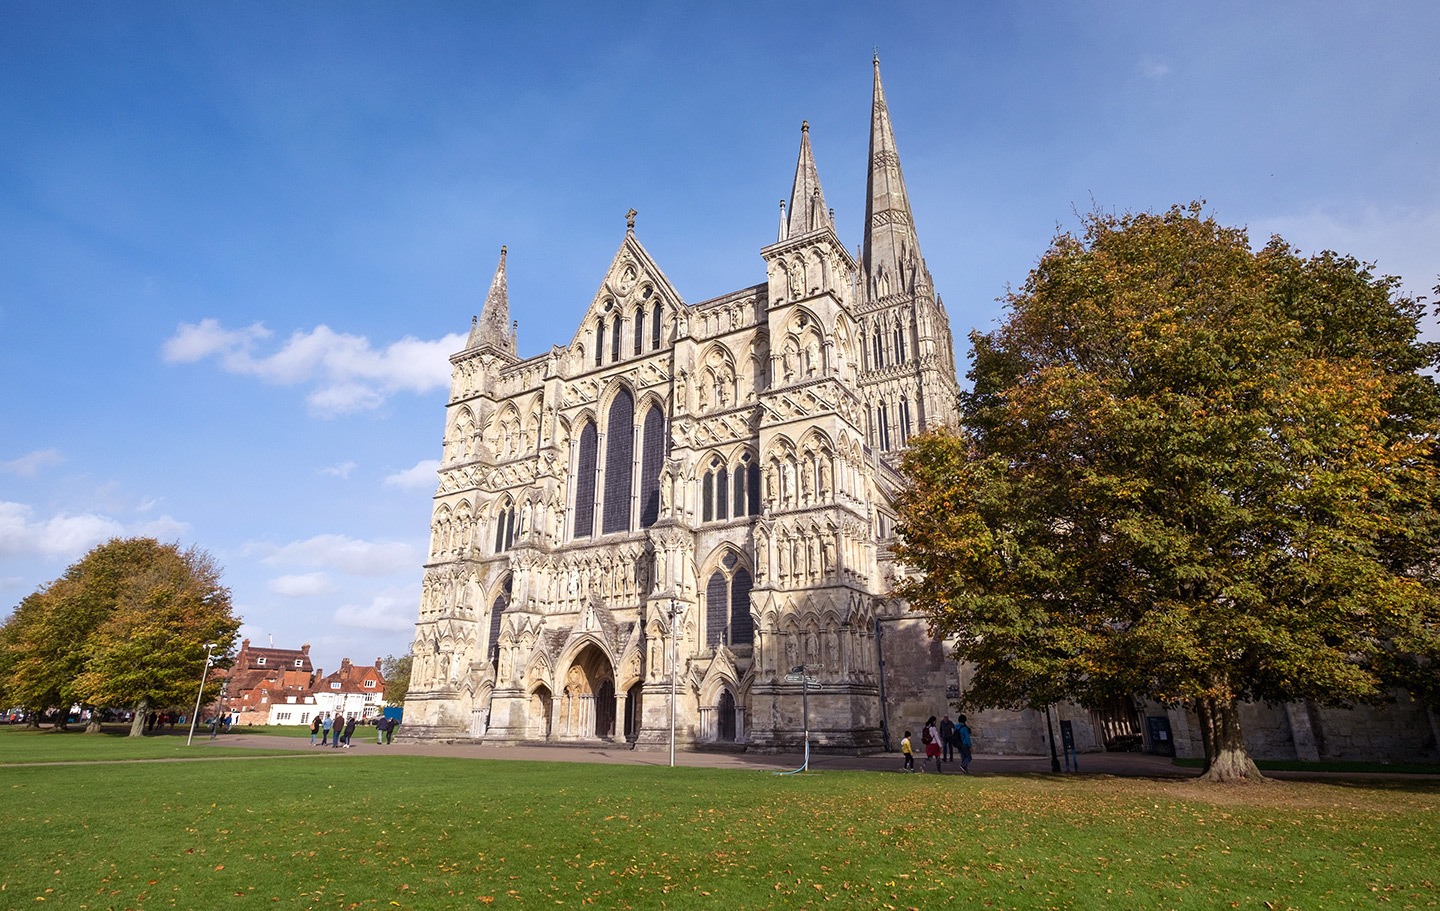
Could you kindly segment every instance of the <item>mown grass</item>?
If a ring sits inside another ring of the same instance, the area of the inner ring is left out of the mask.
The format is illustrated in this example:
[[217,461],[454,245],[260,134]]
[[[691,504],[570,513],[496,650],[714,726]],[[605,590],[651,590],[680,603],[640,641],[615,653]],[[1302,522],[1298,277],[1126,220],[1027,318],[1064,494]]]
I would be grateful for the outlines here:
[[[37,730],[16,726],[0,727],[0,764],[54,762],[81,762],[194,758],[215,756],[216,752],[206,729],[197,729],[192,743],[186,747],[188,728],[137,738],[128,737],[129,725],[106,725],[102,734],[85,734],[81,725],[62,732],[48,727]],[[253,751],[248,754],[278,755],[293,751],[269,749]],[[302,745],[297,743],[295,752],[299,752]]]
[[7,821],[0,878],[0,907],[76,908],[530,908],[589,905],[607,908],[1121,908],[1431,908],[1440,906],[1440,786],[1419,781],[1373,787],[1292,782],[1219,788],[1195,782],[1036,776],[1011,778],[832,772],[795,776],[681,768],[506,762],[352,753],[297,760],[12,767],[0,771]]
[[[1390,763],[1355,761],[1338,761],[1256,760],[1257,766],[1263,771],[1409,774],[1440,775],[1440,764],[1433,763],[1405,762]],[[1201,768],[1205,762],[1201,759],[1175,759],[1175,765],[1188,768]]]

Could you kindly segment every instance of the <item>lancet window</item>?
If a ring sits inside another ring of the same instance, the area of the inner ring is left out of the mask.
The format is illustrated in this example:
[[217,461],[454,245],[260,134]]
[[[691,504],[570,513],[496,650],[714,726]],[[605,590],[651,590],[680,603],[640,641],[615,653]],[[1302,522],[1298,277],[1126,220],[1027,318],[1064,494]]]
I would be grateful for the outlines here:
[[595,425],[592,421],[586,424],[579,437],[574,508],[574,524],[572,534],[574,538],[588,538],[594,535],[595,487],[597,464],[598,435]]
[[726,645],[753,645],[753,621],[750,611],[750,598],[753,582],[750,573],[740,562],[738,555],[733,551],[727,551],[718,566],[708,579],[705,598],[705,639],[707,646]]
[[634,427],[634,401],[629,391],[621,389],[613,400],[608,415],[602,533],[625,531],[630,529],[631,500],[633,485]]
[[487,650],[492,663],[498,664],[499,650],[499,636],[504,612],[508,609],[512,590],[513,581],[511,576],[507,575],[502,584],[501,589],[492,602],[487,645]]
[[652,527],[659,518],[660,476],[665,456],[665,423],[662,408],[653,405],[647,412],[643,422],[640,470],[640,524],[642,528]]
[[498,554],[507,551],[513,547],[516,519],[516,511],[513,504],[507,503],[497,510],[495,522],[494,552]]

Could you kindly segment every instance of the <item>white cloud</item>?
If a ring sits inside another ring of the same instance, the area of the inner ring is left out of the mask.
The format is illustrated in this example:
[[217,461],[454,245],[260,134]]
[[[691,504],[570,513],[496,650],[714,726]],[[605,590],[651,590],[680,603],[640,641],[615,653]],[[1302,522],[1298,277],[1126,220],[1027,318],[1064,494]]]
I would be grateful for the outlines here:
[[1172,70],[1169,65],[1152,56],[1147,55],[1141,58],[1139,66],[1141,74],[1149,79],[1161,79],[1170,74]]
[[34,451],[14,460],[0,463],[0,471],[26,477],[33,477],[42,469],[63,463],[65,459],[58,449],[46,449]]
[[364,577],[375,577],[416,570],[420,563],[413,547],[402,542],[373,542],[333,534],[317,536],[278,547],[271,544],[251,544],[246,548],[247,552],[266,552],[262,562],[272,565],[293,565],[324,568]]
[[363,606],[351,604],[344,605],[336,609],[333,615],[334,622],[340,625],[372,630],[397,631],[413,629],[419,600],[419,590],[412,587],[383,590],[376,594],[368,605]]
[[347,461],[342,463],[320,469],[320,474],[344,479],[348,479],[353,471],[357,466],[357,462]]
[[336,589],[326,573],[320,572],[281,576],[270,580],[268,584],[269,591],[286,597],[297,598],[328,594]]
[[429,490],[435,488],[440,464],[440,460],[422,460],[414,466],[389,475],[383,480],[383,485],[397,487],[404,490]]
[[463,347],[465,336],[452,333],[434,341],[406,337],[381,349],[373,348],[367,337],[337,333],[325,325],[293,333],[277,351],[256,355],[257,343],[271,337],[270,331],[258,323],[241,330],[226,330],[215,319],[206,319],[197,324],[181,324],[162,348],[165,361],[184,364],[216,356],[224,370],[284,386],[309,385],[307,401],[314,412],[326,417],[376,408],[397,390],[420,393],[447,386],[450,379],[449,355]]
[[90,548],[111,538],[124,535],[124,526],[113,518],[94,514],[68,515],[63,513],[44,519],[35,519],[33,508],[25,504],[0,501],[0,556],[37,555],[67,557],[78,557]]
[[1440,268],[1440,211],[1413,207],[1393,207],[1386,209],[1370,206],[1356,211],[1316,210],[1300,213],[1263,216],[1250,222],[1251,243],[1261,244],[1272,234],[1278,234],[1308,255],[1328,249],[1376,263],[1376,275],[1399,275],[1403,280],[1403,291],[1412,296],[1430,295]]
[[162,542],[176,541],[190,530],[191,526],[187,523],[175,519],[167,514],[150,521],[136,524],[128,527],[127,534],[152,537]]

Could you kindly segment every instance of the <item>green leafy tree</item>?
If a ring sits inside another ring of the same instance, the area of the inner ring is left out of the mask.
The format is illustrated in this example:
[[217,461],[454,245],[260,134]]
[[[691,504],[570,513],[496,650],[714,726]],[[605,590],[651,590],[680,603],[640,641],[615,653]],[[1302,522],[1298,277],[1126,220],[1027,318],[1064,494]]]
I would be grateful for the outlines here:
[[916,570],[898,588],[978,668],[969,700],[982,705],[1030,705],[1065,695],[1092,704],[1122,692],[1195,708],[1212,780],[1259,778],[1239,729],[1239,702],[1308,699],[1331,705],[1383,699],[1407,656],[1435,630],[1436,454],[1440,394],[1424,370],[1436,364],[1435,348],[1417,342],[1418,303],[1394,295],[1394,279],[1375,279],[1362,263],[1330,253],[1305,260],[1278,238],[1256,253],[1243,230],[1221,227],[1194,205],[1158,215],[1087,216],[1083,238],[1062,234],[1008,304],[1008,317],[995,333],[974,335],[973,389],[961,404],[966,429],[913,440],[903,467],[912,484],[902,496],[899,559]]
[[[125,707],[136,711],[131,736],[140,736],[147,710],[184,705],[200,679],[205,659],[204,644],[215,643],[222,655],[231,647],[240,622],[232,615],[229,591],[220,582],[220,569],[207,553],[145,538],[115,539],[95,548],[54,582],[27,598],[5,626],[17,629],[0,636],[0,666],[11,671],[6,691],[14,700],[37,710],[56,705],[63,710],[76,703],[92,708]],[[99,732],[97,717],[89,729]]]
[[383,697],[388,705],[402,705],[409,690],[413,656],[408,653],[398,657],[392,655],[382,659],[381,674],[385,682]]

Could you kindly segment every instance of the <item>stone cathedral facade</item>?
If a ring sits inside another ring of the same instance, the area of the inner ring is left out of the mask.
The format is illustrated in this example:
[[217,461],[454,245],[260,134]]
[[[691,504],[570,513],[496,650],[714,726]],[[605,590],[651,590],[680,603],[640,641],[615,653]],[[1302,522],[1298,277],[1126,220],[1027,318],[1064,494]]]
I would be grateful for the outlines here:
[[[798,745],[803,729],[801,684],[784,682],[787,671],[803,664],[809,677],[809,727],[819,744],[858,750],[881,748],[887,701],[917,687],[913,680],[885,694],[883,636],[923,645],[923,674],[939,675],[934,711],[945,701],[943,654],[886,594],[894,579],[888,551],[898,456],[910,435],[956,419],[957,383],[950,326],[919,246],[876,61],[865,226],[857,259],[837,235],[804,125],[790,200],[782,205],[778,238],[761,249],[756,283],[699,304],[683,301],[636,236],[633,211],[620,247],[570,341],[529,359],[518,358],[506,282],[505,249],[465,349],[456,353],[405,719],[409,735],[494,741],[614,739],[654,746],[669,741],[672,670],[679,740],[776,748]],[[887,621],[912,627],[905,637],[885,628]]]

